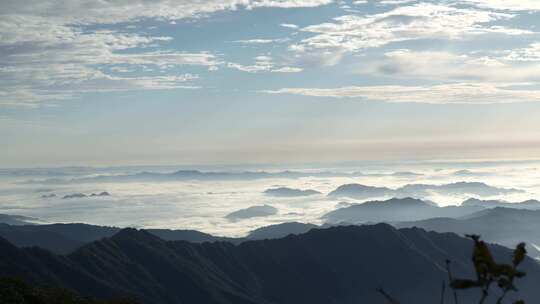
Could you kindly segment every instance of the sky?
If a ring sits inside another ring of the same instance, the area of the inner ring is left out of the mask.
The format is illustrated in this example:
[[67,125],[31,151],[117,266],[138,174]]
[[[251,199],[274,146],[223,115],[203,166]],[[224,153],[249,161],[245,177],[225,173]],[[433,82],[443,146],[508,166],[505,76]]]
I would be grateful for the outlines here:
[[540,3],[536,0],[468,0],[446,1],[385,0],[347,1],[321,0],[112,0],[108,1],[74,0],[3,0],[0,5],[0,167],[87,165],[333,162],[364,160],[535,159],[540,149]]

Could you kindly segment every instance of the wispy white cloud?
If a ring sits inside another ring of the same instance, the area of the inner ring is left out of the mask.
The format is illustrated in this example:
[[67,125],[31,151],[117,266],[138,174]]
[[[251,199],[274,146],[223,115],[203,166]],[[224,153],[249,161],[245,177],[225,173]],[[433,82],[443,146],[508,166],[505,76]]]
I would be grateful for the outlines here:
[[[46,100],[61,100],[71,98],[78,93],[94,90],[116,90],[188,88],[199,87],[192,82],[199,78],[189,73],[165,72],[171,68],[189,65],[204,67],[213,72],[226,63],[207,52],[187,52],[166,49],[171,37],[138,33],[124,32],[111,24],[126,22],[136,22],[146,18],[172,21],[185,18],[198,18],[218,11],[270,7],[282,8],[313,7],[329,4],[333,0],[194,0],[172,1],[167,0],[147,1],[140,0],[128,1],[106,1],[74,0],[67,3],[62,0],[45,0],[38,3],[29,0],[15,1],[9,0],[0,2],[0,104],[31,104]],[[125,77],[117,74],[137,71],[147,72],[136,77]],[[154,76],[147,73],[157,70],[167,74]],[[91,25],[100,25],[99,29],[91,29]],[[260,43],[264,42],[254,40],[246,43]],[[272,40],[277,43],[286,41]]]
[[[431,39],[458,40],[473,39],[483,35],[529,35],[532,30],[515,27],[507,22],[525,10],[539,10],[540,4],[535,0],[471,0],[437,1],[394,0],[348,2],[328,0],[160,0],[108,1],[74,0],[67,3],[63,0],[46,0],[38,2],[27,0],[7,0],[0,3],[0,97],[0,104],[31,104],[46,100],[61,100],[71,98],[79,93],[97,90],[165,89],[202,87],[202,78],[191,69],[201,69],[202,73],[225,67],[249,73],[298,73],[310,65],[329,66],[338,64],[346,55],[384,46],[397,42]],[[257,49],[285,42],[295,58],[280,62],[266,56],[255,58],[253,63],[230,62],[219,50],[183,52],[168,36],[145,33],[137,22],[147,18],[172,23],[185,18],[195,19],[205,17],[220,11],[251,10],[264,7],[281,8],[317,7],[336,2],[340,7],[375,3],[381,13],[369,14],[360,11],[302,28],[292,23],[283,23],[278,25],[294,30],[288,38],[258,38],[233,41],[243,45],[256,45]],[[399,50],[375,56],[364,62],[355,65],[355,72],[391,78],[398,82],[408,79],[444,82],[477,82],[500,83],[538,81],[540,67],[532,62],[540,61],[540,45],[531,43],[530,47],[511,50],[490,57],[437,51]],[[189,72],[181,72],[186,66],[190,66]],[[124,23],[121,28],[112,24]]]
[[[216,57],[207,53],[191,53],[152,51],[152,47],[170,41],[169,37],[139,35],[109,30],[99,30],[87,32],[72,26],[52,23],[45,18],[23,18],[14,16],[1,19],[0,34],[3,38],[0,42],[1,57],[0,62],[0,104],[25,104],[34,103],[44,100],[63,100],[84,91],[98,90],[162,89],[185,86],[193,87],[193,84],[184,84],[196,79],[193,75],[174,75],[142,78],[128,78],[107,74],[104,68],[122,65],[136,69],[142,66],[153,66],[157,67],[191,65],[210,67],[220,64]],[[127,53],[123,51],[136,49],[139,51]]]
[[255,57],[255,63],[252,65],[245,65],[232,62],[227,63],[227,67],[241,71],[251,73],[269,72],[280,73],[295,73],[303,71],[303,69],[298,67],[294,67],[279,65],[275,63],[272,57],[264,55]]
[[244,1],[243,5],[249,9],[254,8],[264,7],[287,8],[297,8],[316,7],[329,4],[335,1],[333,0],[253,0],[249,1]]
[[522,88],[515,88],[509,85],[486,83],[454,83],[450,84],[418,86],[391,85],[369,86],[352,86],[336,88],[285,88],[277,90],[272,90],[262,91],[263,93],[274,94],[290,94],[317,97],[346,98],[357,98],[365,100],[380,101],[394,103],[417,103],[440,104],[479,104],[502,103],[531,102],[536,102],[540,101],[540,90],[533,88],[526,89]]
[[499,56],[495,57],[479,56],[472,54],[456,54],[444,51],[415,51],[404,49],[387,52],[382,56],[360,64],[355,69],[357,73],[391,77],[397,81],[401,80],[460,81],[493,82],[523,82],[540,81],[540,64],[517,64]]
[[283,43],[291,40],[288,38],[282,38],[278,39],[255,39],[237,40],[232,42],[243,44],[248,44],[246,45],[253,44],[266,44],[279,43]]
[[417,0],[381,0],[377,1],[377,4],[388,5],[402,5],[411,3],[418,2]]
[[506,52],[507,53],[505,59],[513,61],[530,62],[540,62],[540,42],[536,42],[531,44],[525,48],[519,48],[511,50]]
[[484,8],[488,8],[500,10],[515,11],[531,11],[540,10],[540,2],[536,0],[461,0],[458,2],[469,4],[473,4]]
[[300,27],[298,25],[294,24],[287,23],[283,23],[279,25],[286,28],[297,29]]
[[272,70],[272,72],[281,73],[295,73],[302,72],[303,70],[303,68],[296,67],[292,67],[286,66],[287,67],[283,67],[277,68]]
[[[300,30],[314,35],[290,46],[291,50],[295,51],[300,56],[306,54],[318,54],[323,58],[329,55],[335,57],[336,53],[355,52],[369,48],[374,48],[383,46],[393,42],[397,42],[421,39],[447,39],[454,40],[468,38],[484,34],[522,35],[531,33],[530,31],[516,28],[511,28],[498,25],[489,25],[494,21],[511,19],[515,15],[504,13],[472,8],[460,8],[448,5],[425,3],[401,6],[383,13],[371,15],[347,15],[336,18],[331,22],[308,26]],[[334,63],[340,62],[337,59]]]
[[43,0],[38,3],[30,0],[5,0],[0,5],[0,10],[5,14],[28,16],[41,16],[57,23],[66,24],[110,24],[134,21],[146,18],[153,18],[169,20],[176,20],[186,18],[194,18],[225,10],[250,9],[266,7],[285,8],[314,7],[329,4],[333,0],[183,0],[179,1],[169,0],[163,0],[147,1],[143,0],[123,1],[116,0],[112,1],[72,0],[67,3],[63,0]]

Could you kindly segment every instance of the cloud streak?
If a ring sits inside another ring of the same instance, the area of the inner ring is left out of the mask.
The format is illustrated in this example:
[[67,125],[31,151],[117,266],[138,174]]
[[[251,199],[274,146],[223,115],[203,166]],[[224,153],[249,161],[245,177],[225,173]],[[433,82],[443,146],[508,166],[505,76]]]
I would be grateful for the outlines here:
[[523,63],[514,61],[532,61],[538,55],[533,47],[525,49],[513,51],[507,56],[501,56],[497,55],[491,56],[471,54],[457,54],[445,51],[415,51],[403,49],[387,52],[379,58],[358,65],[354,70],[360,74],[369,74],[405,80],[452,81],[499,82],[503,83],[514,82],[528,82],[540,80],[540,65]]
[[277,90],[271,90],[261,91],[262,93],[273,94],[289,94],[313,97],[346,98],[355,98],[363,100],[380,101],[394,103],[416,103],[439,104],[484,104],[505,103],[528,102],[536,102],[540,101],[540,91],[534,88],[528,89],[519,89],[506,85],[487,83],[456,83],[451,84],[416,86],[390,85],[370,86],[353,86],[334,88],[285,88]]

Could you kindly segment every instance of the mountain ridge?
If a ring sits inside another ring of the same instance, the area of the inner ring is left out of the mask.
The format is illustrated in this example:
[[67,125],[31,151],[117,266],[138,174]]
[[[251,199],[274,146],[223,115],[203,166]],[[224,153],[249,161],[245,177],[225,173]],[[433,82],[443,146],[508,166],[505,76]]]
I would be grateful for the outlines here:
[[[440,234],[416,228],[397,229],[387,224],[358,226],[344,226],[321,229],[317,228],[305,233],[272,240],[247,241],[239,244],[220,242],[196,244],[184,241],[165,241],[143,230],[123,229],[113,236],[87,244],[69,255],[57,256],[40,249],[19,249],[13,246],[8,251],[0,250],[0,260],[5,261],[12,255],[30,258],[11,261],[10,265],[20,270],[29,269],[27,260],[34,261],[39,270],[32,281],[52,280],[87,295],[104,296],[132,295],[146,303],[235,303],[280,304],[309,303],[318,304],[336,302],[347,304],[360,303],[386,303],[374,289],[381,286],[405,302],[428,304],[439,298],[440,282],[447,277],[444,268],[445,259],[452,259],[455,275],[471,275],[470,255],[471,241],[453,234]],[[529,274],[522,284],[522,295],[528,298],[540,299],[540,295],[531,282],[540,279],[540,266],[527,259],[525,265]],[[496,258],[509,258],[512,251],[499,246],[491,246]],[[464,292],[464,299],[474,299],[477,295]],[[7,264],[0,264],[0,274],[5,275]]]

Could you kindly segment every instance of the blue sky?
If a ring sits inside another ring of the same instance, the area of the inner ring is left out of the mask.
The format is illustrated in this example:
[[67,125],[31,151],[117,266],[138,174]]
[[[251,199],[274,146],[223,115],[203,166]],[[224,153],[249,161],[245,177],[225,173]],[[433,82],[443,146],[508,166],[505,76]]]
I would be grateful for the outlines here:
[[0,137],[4,146],[0,150],[0,166],[159,164],[308,162],[367,160],[534,158],[540,150],[540,86],[540,2],[509,0],[415,1],[409,0],[359,1],[305,0],[100,1],[76,0],[8,1],[0,3]]

